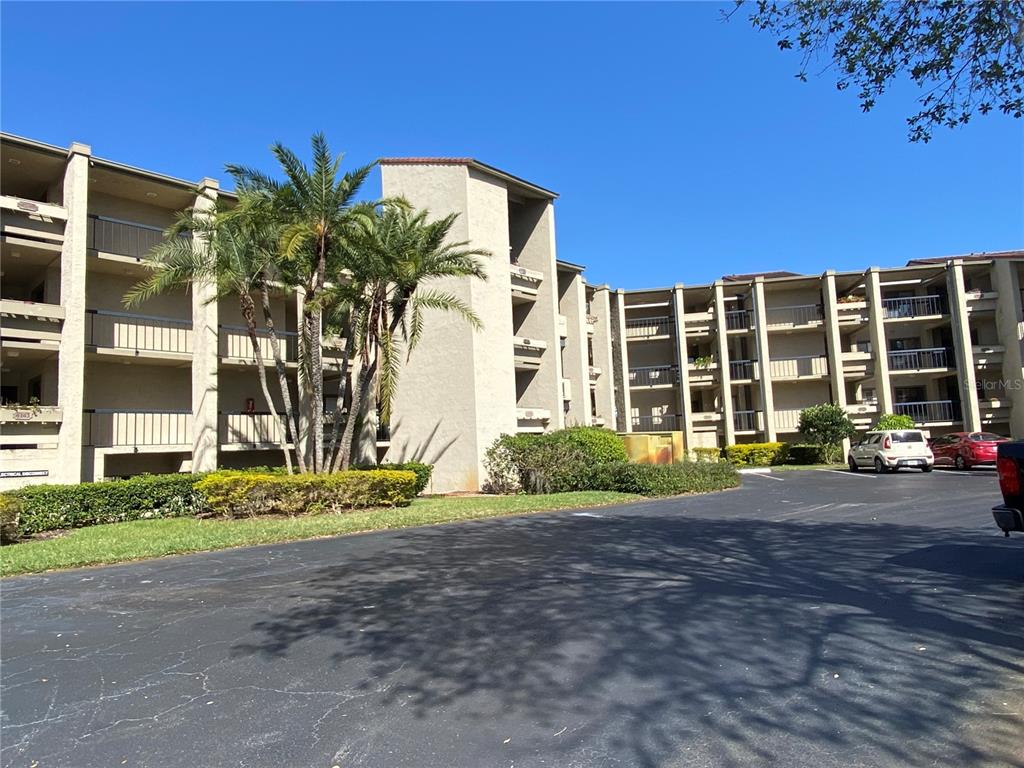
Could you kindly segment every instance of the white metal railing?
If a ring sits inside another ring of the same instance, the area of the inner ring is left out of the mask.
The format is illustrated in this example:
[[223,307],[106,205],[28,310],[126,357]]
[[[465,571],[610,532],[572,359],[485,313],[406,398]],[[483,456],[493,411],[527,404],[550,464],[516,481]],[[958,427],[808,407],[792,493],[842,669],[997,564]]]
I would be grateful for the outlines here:
[[[221,357],[242,359],[254,362],[255,358],[247,327],[242,325],[221,324],[218,329],[219,353]],[[275,330],[284,362],[295,362],[298,358],[298,332]],[[256,330],[257,341],[264,363],[272,364],[274,360],[273,351],[269,332],[265,329],[261,328]]]
[[86,343],[94,346],[136,351],[166,352],[187,354],[192,352],[193,333],[191,320],[113,311],[90,309],[87,313]]
[[895,413],[910,416],[918,424],[958,421],[960,419],[959,404],[949,400],[929,401],[895,403]]
[[187,446],[192,445],[192,412],[182,410],[149,410],[94,409],[85,411],[83,445],[98,447]]
[[632,339],[671,335],[673,331],[673,322],[671,317],[650,317],[648,318],[632,318],[626,320],[625,336]]
[[774,419],[776,430],[792,432],[798,430],[800,418],[801,409],[783,409],[774,411]]
[[238,445],[238,444],[253,445],[269,444],[280,445],[285,439],[288,432],[282,432],[282,424],[285,414],[232,412],[219,414],[219,432],[221,444]]
[[768,326],[793,326],[814,324],[823,320],[822,306],[818,304],[808,304],[804,305],[794,305],[766,308],[766,320]]
[[674,431],[678,430],[679,418],[676,414],[663,414],[661,415],[639,416],[632,416],[631,421],[633,431],[642,432],[653,432]]
[[887,319],[896,318],[906,318],[922,316],[940,315],[945,313],[943,296],[937,295],[918,296],[882,299],[883,318]]
[[727,330],[746,330],[752,328],[753,314],[750,310],[731,310],[724,313],[725,323]]
[[650,367],[629,368],[629,387],[647,387],[671,385],[677,384],[679,380],[679,372],[676,366],[650,366]]
[[755,378],[756,361],[752,360],[734,360],[729,363],[730,379],[751,379]]
[[946,348],[936,347],[911,350],[893,351],[887,353],[890,371],[897,371],[938,368],[947,368],[949,364],[949,354]]
[[757,411],[753,410],[742,410],[738,411],[734,411],[734,427],[736,431],[755,431],[757,428]]
[[769,360],[769,367],[770,375],[774,378],[798,378],[806,376],[823,376],[828,374],[828,366],[827,357],[820,355],[807,355],[773,359]]

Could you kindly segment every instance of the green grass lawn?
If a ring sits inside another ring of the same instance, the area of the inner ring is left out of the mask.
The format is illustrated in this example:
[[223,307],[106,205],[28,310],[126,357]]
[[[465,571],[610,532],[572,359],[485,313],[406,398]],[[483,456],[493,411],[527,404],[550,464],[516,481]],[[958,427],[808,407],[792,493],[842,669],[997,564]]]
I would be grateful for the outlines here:
[[408,508],[376,509],[339,514],[316,515],[292,518],[259,518],[236,520],[203,520],[191,518],[177,518],[139,521],[81,528],[52,539],[25,542],[0,548],[0,575],[9,575],[96,564],[108,564],[180,553],[203,551],[446,522],[578,507],[588,507],[639,500],[644,497],[614,492],[577,492],[534,496],[476,497],[440,497],[417,499]]
[[848,469],[847,465],[843,463],[835,464],[820,464],[798,465],[774,465],[769,468],[773,471],[795,471],[802,470],[825,469]]

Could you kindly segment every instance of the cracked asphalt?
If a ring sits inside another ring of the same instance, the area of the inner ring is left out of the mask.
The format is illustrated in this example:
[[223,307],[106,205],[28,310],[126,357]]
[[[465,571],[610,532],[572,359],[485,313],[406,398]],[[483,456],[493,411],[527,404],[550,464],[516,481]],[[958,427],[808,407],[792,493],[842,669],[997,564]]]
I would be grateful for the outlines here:
[[999,496],[992,472],[873,475],[811,471],[747,477],[739,490],[706,496],[336,538],[9,579],[2,581],[1,765],[86,768],[116,766],[417,766],[467,766],[782,766],[789,768],[1024,766],[1024,537],[1002,539],[988,512]]

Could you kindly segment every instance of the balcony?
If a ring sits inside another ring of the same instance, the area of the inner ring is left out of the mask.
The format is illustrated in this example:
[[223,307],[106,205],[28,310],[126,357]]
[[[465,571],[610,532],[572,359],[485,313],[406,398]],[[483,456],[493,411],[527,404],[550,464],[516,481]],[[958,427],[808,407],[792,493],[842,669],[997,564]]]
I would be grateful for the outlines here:
[[547,347],[547,343],[542,340],[523,337],[513,337],[514,367],[517,371],[534,371],[541,367],[543,355]]
[[1010,413],[1011,405],[1009,399],[992,399],[979,399],[979,409],[982,422],[986,424],[993,424],[1008,421]]
[[86,344],[95,348],[96,353],[117,355],[128,353],[134,356],[165,360],[187,361],[191,359],[193,335],[191,321],[175,318],[102,310],[89,309],[86,315]]
[[808,328],[820,326],[823,322],[822,306],[818,304],[808,304],[804,305],[794,305],[766,308],[766,316],[767,330],[774,331],[798,328]]
[[732,310],[724,312],[725,325],[727,332],[742,331],[749,331],[753,325],[753,313],[749,310]]
[[591,365],[589,368],[589,377],[590,381],[596,381],[600,377],[602,373],[602,369],[600,367]]
[[545,431],[550,421],[551,413],[549,409],[522,407],[516,409],[517,423],[517,431],[521,433],[540,433]]
[[557,324],[559,337],[564,339],[568,337],[568,320],[565,315],[559,314],[557,317]]
[[688,313],[684,314],[684,323],[687,337],[695,337],[709,335],[712,329],[714,320],[712,313],[706,311],[697,313]]
[[876,421],[875,417],[878,412],[878,407],[877,402],[857,402],[853,403],[848,403],[845,407],[846,412],[857,427],[863,429],[868,428]]
[[231,412],[218,414],[219,441],[223,450],[279,449],[287,436],[287,427],[281,428],[285,414]]
[[740,410],[734,412],[733,416],[734,426],[735,433],[750,433],[758,431],[759,425],[759,412],[754,410]]
[[100,216],[92,215],[89,218],[90,229],[88,243],[88,247],[98,253],[114,257],[120,260],[126,259],[136,262],[148,258],[150,251],[164,240],[164,232],[161,228],[143,224],[117,220]]
[[59,431],[63,418],[63,412],[60,407],[35,405],[22,407],[14,406],[0,406],[0,442],[6,446],[15,449],[53,448],[57,447]]
[[842,326],[859,326],[868,323],[870,318],[867,303],[864,298],[857,296],[840,297],[836,304],[838,324]]
[[783,433],[795,433],[799,432],[799,425],[801,409],[784,409],[774,411],[773,415],[776,432]]
[[722,413],[715,411],[695,411],[691,413],[691,420],[696,431],[703,431],[714,430],[717,424],[722,421]]
[[704,357],[690,358],[687,365],[689,381],[690,387],[709,386],[715,382],[715,373],[718,369],[718,365],[711,356],[702,356]]
[[940,401],[928,401],[897,403],[894,405],[895,413],[910,416],[917,425],[942,424],[949,424],[961,420],[960,404],[949,400]]
[[997,345],[976,345],[972,347],[974,363],[977,368],[998,367],[1002,365],[1005,349],[1005,347]]
[[64,239],[67,212],[65,208],[59,205],[10,196],[0,196],[0,230],[4,244],[16,248],[22,248],[55,255],[60,252]]
[[587,333],[592,336],[595,333],[598,320],[597,316],[592,314],[586,314],[586,321]]
[[572,401],[572,383],[570,378],[561,378],[561,394],[563,401]]
[[882,299],[882,306],[883,320],[903,320],[921,318],[933,318],[940,317],[945,314],[945,299],[939,295],[926,295],[909,297]]
[[752,381],[757,377],[756,360],[736,360],[729,362],[729,373],[731,381]]
[[667,339],[671,338],[673,334],[673,321],[671,317],[662,316],[658,317],[638,318],[626,319],[625,336],[628,341]]
[[827,377],[829,374],[827,357],[822,355],[811,355],[772,359],[768,362],[770,375],[773,380],[818,379]]
[[949,363],[952,357],[951,351],[944,348],[925,348],[912,350],[892,351],[888,353],[888,360],[890,373],[900,373],[917,372],[925,370],[944,370],[949,368]]
[[637,432],[658,432],[679,431],[679,416],[672,414],[664,414],[663,415],[637,416],[631,417],[632,431]]
[[[65,316],[64,307],[57,305],[8,299],[1,299],[0,304],[0,315],[3,319],[0,325],[0,334],[6,346],[27,347],[40,347],[52,350],[58,350],[61,337],[61,323]],[[12,346],[6,342],[16,342]]]
[[978,290],[966,291],[966,308],[969,315],[979,314],[994,311],[996,307],[998,298],[998,292],[993,290],[986,291]]
[[[218,353],[223,362],[230,365],[253,365],[257,362],[247,327],[243,325],[222,324],[218,326]],[[299,336],[298,332],[275,330],[283,362],[289,365],[296,365],[298,358],[298,346]],[[276,365],[269,331],[261,328],[256,330],[257,342],[264,365],[269,366]],[[325,358],[332,356],[332,352],[335,348],[324,339]]]
[[679,381],[678,367],[672,366],[649,366],[629,369],[629,388],[634,389],[644,388],[655,389],[662,389],[671,388],[677,385]]
[[94,409],[84,411],[83,436],[83,445],[97,448],[120,447],[138,449],[192,450],[192,412],[183,410],[132,410]]
[[537,301],[539,293],[539,287],[543,279],[543,273],[512,263],[510,267],[511,279],[511,292],[513,304],[530,303]]

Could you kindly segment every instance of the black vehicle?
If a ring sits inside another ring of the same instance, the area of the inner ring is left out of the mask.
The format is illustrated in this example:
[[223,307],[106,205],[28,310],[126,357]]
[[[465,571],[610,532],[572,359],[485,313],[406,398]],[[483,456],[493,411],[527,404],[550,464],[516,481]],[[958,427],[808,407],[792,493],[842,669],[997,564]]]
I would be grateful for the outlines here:
[[997,525],[1008,537],[1011,531],[1024,532],[1024,440],[999,444],[997,450],[997,469],[1000,487],[1004,502],[1003,504],[993,508],[992,512]]

